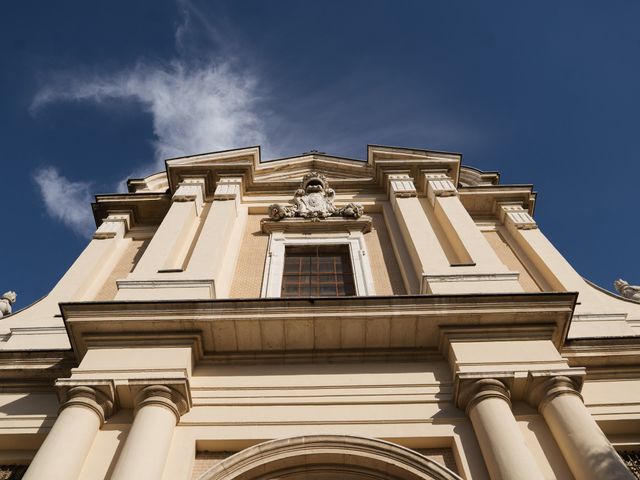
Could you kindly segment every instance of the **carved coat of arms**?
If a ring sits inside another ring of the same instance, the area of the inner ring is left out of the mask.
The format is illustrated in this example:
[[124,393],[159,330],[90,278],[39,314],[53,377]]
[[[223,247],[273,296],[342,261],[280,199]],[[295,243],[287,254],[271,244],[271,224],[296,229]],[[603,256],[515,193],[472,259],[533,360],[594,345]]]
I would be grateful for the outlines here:
[[364,210],[361,204],[355,203],[350,203],[341,208],[336,208],[333,203],[335,195],[335,191],[331,189],[325,176],[315,172],[311,172],[303,177],[300,187],[296,191],[292,200],[293,205],[288,205],[274,204],[269,207],[269,215],[271,219],[276,220],[293,217],[299,217],[313,219],[320,219],[335,216],[340,216],[358,218],[363,215]]

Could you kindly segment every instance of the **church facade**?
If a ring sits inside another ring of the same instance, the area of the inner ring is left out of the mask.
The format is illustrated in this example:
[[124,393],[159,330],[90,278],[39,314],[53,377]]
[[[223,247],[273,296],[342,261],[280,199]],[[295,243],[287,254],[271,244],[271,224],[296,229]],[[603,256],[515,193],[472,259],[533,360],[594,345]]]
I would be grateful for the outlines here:
[[498,174],[462,166],[460,154],[369,145],[366,160],[352,160],[316,152],[262,163],[259,147],[167,159],[165,171],[128,182],[128,194],[98,195],[92,206],[98,228],[84,251],[45,298],[0,320],[0,478],[38,480],[400,479],[640,479],[640,305],[633,286],[620,282],[617,296],[583,279],[546,238],[534,220],[536,194],[530,185],[501,185]]

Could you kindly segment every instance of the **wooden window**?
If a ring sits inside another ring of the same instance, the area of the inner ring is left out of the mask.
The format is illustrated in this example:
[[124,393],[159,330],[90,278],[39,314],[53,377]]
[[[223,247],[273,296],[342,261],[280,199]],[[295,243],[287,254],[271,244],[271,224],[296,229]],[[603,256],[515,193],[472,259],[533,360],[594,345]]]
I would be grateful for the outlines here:
[[351,296],[355,295],[354,279],[348,245],[321,245],[319,246],[286,246],[281,295],[283,297],[333,296]]

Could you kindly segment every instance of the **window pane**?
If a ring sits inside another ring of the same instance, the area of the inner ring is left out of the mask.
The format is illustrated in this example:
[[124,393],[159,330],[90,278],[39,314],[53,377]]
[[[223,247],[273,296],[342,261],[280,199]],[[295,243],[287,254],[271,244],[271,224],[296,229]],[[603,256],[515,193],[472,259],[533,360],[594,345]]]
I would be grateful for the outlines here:
[[285,265],[282,286],[282,296],[324,296],[355,295],[355,289],[348,246],[344,245],[321,245],[319,246],[290,246],[285,248]]

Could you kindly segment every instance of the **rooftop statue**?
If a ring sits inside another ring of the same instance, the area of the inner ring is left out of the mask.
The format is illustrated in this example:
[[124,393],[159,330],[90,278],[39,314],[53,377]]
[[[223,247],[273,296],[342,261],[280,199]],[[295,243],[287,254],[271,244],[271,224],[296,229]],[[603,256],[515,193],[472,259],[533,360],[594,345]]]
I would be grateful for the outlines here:
[[619,279],[614,282],[615,289],[619,292],[621,296],[634,301],[640,302],[640,286],[631,285],[623,279]]
[[338,216],[358,218],[363,215],[364,210],[361,204],[357,203],[350,203],[341,208],[336,208],[333,203],[335,195],[335,191],[331,189],[325,176],[315,172],[311,172],[303,177],[301,184],[294,194],[292,201],[293,205],[288,205],[274,204],[269,207],[269,215],[272,220],[279,220],[284,218],[299,217],[316,220],[334,216]]
[[17,294],[12,291],[6,291],[0,298],[0,318],[10,315],[12,312],[12,305],[16,302]]

